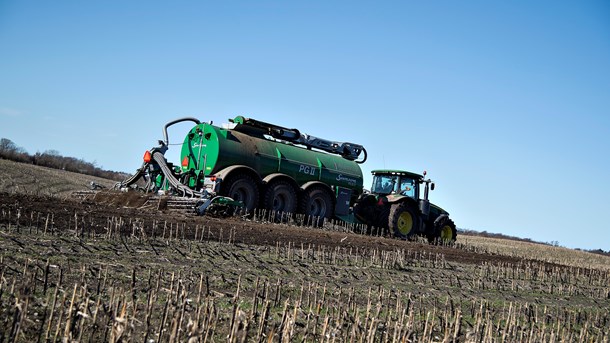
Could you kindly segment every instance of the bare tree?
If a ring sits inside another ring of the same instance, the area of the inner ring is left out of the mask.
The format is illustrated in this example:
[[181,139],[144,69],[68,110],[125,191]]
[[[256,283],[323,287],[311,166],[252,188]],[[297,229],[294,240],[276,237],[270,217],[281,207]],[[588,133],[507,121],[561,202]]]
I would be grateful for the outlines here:
[[0,138],[0,158],[18,162],[29,163],[42,166],[96,176],[121,181],[130,175],[124,173],[105,170],[98,166],[96,161],[92,162],[88,162],[82,159],[62,156],[59,151],[53,149],[47,150],[42,153],[38,152],[32,155],[28,154],[24,148],[17,146],[12,140],[5,138]]
[[17,150],[17,146],[11,140],[6,138],[2,138],[1,140],[0,138],[0,151],[5,152],[14,152]]

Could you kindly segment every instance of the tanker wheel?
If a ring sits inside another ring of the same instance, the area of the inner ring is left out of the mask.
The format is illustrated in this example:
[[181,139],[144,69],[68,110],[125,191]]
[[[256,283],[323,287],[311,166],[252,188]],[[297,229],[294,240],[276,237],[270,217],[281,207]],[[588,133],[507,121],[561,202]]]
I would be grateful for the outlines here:
[[259,192],[258,187],[253,178],[246,174],[238,174],[230,177],[227,181],[223,182],[222,195],[227,196],[236,201],[241,201],[244,205],[246,212],[251,212],[258,206]]
[[279,180],[269,183],[264,194],[264,198],[263,200],[265,209],[273,211],[276,221],[280,220],[287,215],[291,215],[296,211],[297,205],[297,194],[294,188],[289,182],[282,180]]
[[312,225],[317,227],[322,226],[326,218],[330,218],[333,214],[333,200],[332,196],[325,188],[318,186],[313,186],[305,191],[299,205],[299,212],[305,215],[304,225]]
[[391,205],[389,214],[388,225],[391,233],[393,231],[395,237],[404,239],[411,238],[419,231],[419,219],[414,208],[407,203],[400,203]]
[[442,244],[447,244],[451,243],[455,241],[457,236],[456,227],[453,221],[449,218],[445,217],[434,224],[434,234],[430,237],[428,237],[429,241],[434,242],[438,242]]

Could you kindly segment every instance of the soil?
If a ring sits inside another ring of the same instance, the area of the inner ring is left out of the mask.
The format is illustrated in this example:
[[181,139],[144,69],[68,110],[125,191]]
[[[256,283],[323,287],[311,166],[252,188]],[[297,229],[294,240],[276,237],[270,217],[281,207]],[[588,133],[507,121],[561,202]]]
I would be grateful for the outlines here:
[[501,255],[494,255],[472,252],[448,246],[433,245],[426,243],[401,240],[388,237],[375,237],[348,232],[336,231],[329,227],[318,228],[263,222],[238,217],[220,218],[198,216],[193,212],[187,211],[165,210],[160,211],[155,208],[141,208],[152,197],[134,192],[124,193],[116,191],[102,191],[88,196],[84,199],[64,198],[66,199],[23,194],[0,193],[0,208],[13,208],[30,217],[32,213],[54,213],[54,228],[67,228],[74,227],[75,217],[85,221],[91,230],[101,233],[109,218],[126,218],[140,220],[146,223],[161,222],[185,226],[184,238],[193,238],[195,234],[194,226],[206,227],[206,231],[213,237],[220,237],[222,232],[232,228],[232,238],[235,243],[264,246],[288,245],[323,246],[330,248],[345,248],[416,251],[429,254],[442,254],[445,260],[471,264],[492,263],[520,263],[523,259]]
[[[436,341],[448,332],[446,323],[457,321],[459,328],[454,332],[455,341],[488,341],[487,330],[477,329],[482,318],[488,318],[485,326],[496,327],[507,320],[507,307],[515,307],[519,314],[511,319],[520,330],[510,332],[507,341],[515,341],[529,332],[540,332],[540,340],[553,328],[580,317],[573,328],[584,327],[592,341],[604,339],[602,328],[607,325],[610,291],[607,287],[608,274],[499,255],[473,252],[458,243],[454,246],[440,246],[346,232],[340,227],[309,228],[236,217],[226,218],[203,217],[173,210],[159,210],[147,195],[104,191],[80,200],[22,194],[0,193],[0,288],[10,292],[0,296],[0,341],[42,341],[54,332],[67,341],[80,341],[81,335],[88,341],[180,341],[172,337],[206,337],[210,329],[214,342],[227,339],[235,326],[255,325],[229,341],[283,341],[279,334],[287,326],[285,318],[293,312],[292,330],[295,340],[320,341],[325,322],[317,319],[320,312],[330,315],[340,342],[369,333],[370,324],[340,324],[344,315],[364,319],[372,303],[391,328],[401,324],[402,320],[391,312],[401,308],[410,313],[412,332],[405,335],[423,341]],[[553,317],[540,324],[528,319],[546,314],[548,308]],[[429,311],[439,314],[436,323],[428,328]],[[199,312],[211,306],[216,310],[199,320]],[[580,337],[582,332],[574,329],[562,335]],[[62,313],[75,313],[70,321],[62,321]],[[274,339],[258,338],[258,332]],[[13,340],[17,328],[21,339]],[[123,325],[125,317],[130,318],[128,326]]]
[[[28,185],[12,165],[2,172],[0,189],[0,341],[58,341],[48,335],[78,342],[81,335],[89,341],[166,341],[175,334],[203,337],[212,328],[211,341],[226,340],[244,313],[253,327],[242,334],[253,341],[263,341],[260,334],[282,341],[278,336],[290,321],[297,337],[309,337],[305,341],[320,341],[323,328],[331,322],[340,340],[353,340],[349,335],[377,335],[363,329],[377,328],[358,321],[368,317],[370,308],[376,308],[390,327],[396,328],[404,323],[398,313],[409,314],[412,329],[408,340],[437,341],[449,332],[450,323],[458,323],[454,341],[489,341],[496,332],[485,327],[508,330],[497,333],[496,340],[518,341],[520,337],[534,337],[533,341],[547,340],[554,328],[563,327],[562,337],[580,337],[587,341],[607,341],[604,331],[610,319],[609,273],[603,270],[580,268],[480,251],[460,242],[460,234],[455,245],[445,246],[354,233],[339,225],[330,224],[317,228],[269,222],[258,218],[197,216],[193,211],[168,209],[168,199],[135,192],[87,191],[86,180],[41,169],[35,185]],[[71,178],[71,187],[51,193],[52,185],[62,184],[61,177]],[[438,315],[436,321],[429,323],[430,310]],[[125,327],[124,313],[131,320]],[[383,332],[379,332],[376,341],[382,341]],[[71,314],[71,321],[61,316]],[[514,325],[504,325],[510,319]]]
[[[87,217],[92,230],[103,231],[108,218],[136,218],[150,223],[155,222],[179,223],[190,227],[203,226],[214,235],[218,235],[228,227],[237,228],[233,233],[235,242],[254,245],[301,244],[317,246],[389,250],[410,250],[433,254],[442,254],[446,260],[463,263],[477,264],[484,263],[521,263],[524,259],[497,254],[479,253],[453,247],[437,246],[425,243],[400,240],[389,237],[375,237],[347,232],[341,228],[327,227],[322,229],[249,220],[237,217],[225,218],[200,217],[195,215],[193,211],[176,212],[165,209],[165,198],[151,205],[151,196],[136,192],[123,193],[110,190],[116,182],[86,175],[0,159],[0,206],[10,206],[30,215],[34,212],[54,215],[55,227],[60,228],[68,227],[75,217]],[[103,187],[102,191],[92,192],[88,189],[92,181]],[[186,237],[196,234],[187,230]],[[460,235],[458,234],[457,242],[459,246]]]

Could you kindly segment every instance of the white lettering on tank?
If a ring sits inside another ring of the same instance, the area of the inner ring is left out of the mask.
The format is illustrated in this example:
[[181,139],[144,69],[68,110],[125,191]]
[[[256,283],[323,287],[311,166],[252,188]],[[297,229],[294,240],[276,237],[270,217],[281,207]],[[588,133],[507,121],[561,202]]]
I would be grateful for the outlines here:
[[317,168],[309,166],[303,165],[299,165],[299,172],[302,173],[310,175],[315,175],[316,169]]
[[351,185],[356,185],[357,182],[356,179],[345,176],[341,174],[339,174],[336,179],[336,180],[342,182],[340,181],[346,182]]

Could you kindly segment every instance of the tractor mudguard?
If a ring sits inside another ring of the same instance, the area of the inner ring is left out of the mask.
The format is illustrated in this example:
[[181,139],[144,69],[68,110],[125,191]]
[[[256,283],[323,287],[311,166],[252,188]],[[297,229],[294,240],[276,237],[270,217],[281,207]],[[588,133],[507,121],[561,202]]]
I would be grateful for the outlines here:
[[390,194],[386,196],[387,200],[387,202],[391,204],[403,201],[406,198],[411,198],[409,197],[404,195],[396,194]]
[[434,223],[435,225],[445,218],[448,218],[448,214],[442,214],[438,216],[434,221]]

